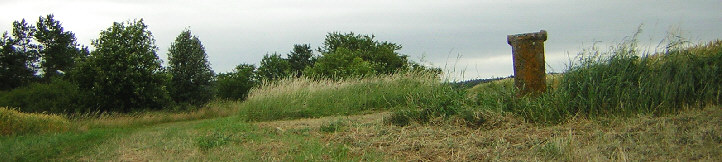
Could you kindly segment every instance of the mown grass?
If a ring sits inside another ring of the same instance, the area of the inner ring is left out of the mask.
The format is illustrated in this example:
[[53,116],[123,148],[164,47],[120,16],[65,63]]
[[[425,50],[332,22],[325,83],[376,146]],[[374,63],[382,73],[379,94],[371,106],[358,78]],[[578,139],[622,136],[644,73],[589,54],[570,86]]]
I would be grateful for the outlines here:
[[15,136],[0,136],[0,159],[11,161],[45,161],[50,159],[54,159],[77,154],[82,154],[89,149],[91,149],[108,139],[113,137],[126,135],[134,129],[132,128],[101,128],[78,132],[67,132],[47,134],[31,134]]
[[247,100],[241,104],[240,115],[249,121],[263,121],[341,115],[346,115],[385,110],[396,110],[425,107],[442,107],[450,101],[447,95],[455,92],[450,85],[443,84],[436,74],[420,72],[408,72],[389,75],[384,75],[359,79],[357,78],[338,80],[316,80],[304,78],[292,78],[264,85],[251,91]]
[[73,114],[67,116],[72,119],[77,125],[81,130],[91,129],[89,128],[123,127],[149,125],[172,122],[206,119],[237,115],[239,109],[240,101],[215,100],[195,110],[183,111],[153,111],[130,113],[95,113]]

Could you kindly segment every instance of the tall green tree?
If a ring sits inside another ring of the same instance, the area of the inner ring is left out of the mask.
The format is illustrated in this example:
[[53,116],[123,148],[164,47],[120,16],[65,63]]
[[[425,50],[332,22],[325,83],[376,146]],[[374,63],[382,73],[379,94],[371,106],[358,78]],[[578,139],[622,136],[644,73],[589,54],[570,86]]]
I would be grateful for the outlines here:
[[291,66],[287,60],[283,58],[280,54],[275,53],[273,54],[268,54],[264,55],[263,59],[261,60],[260,65],[257,71],[258,75],[264,80],[268,81],[272,81],[286,77],[291,74]]
[[26,85],[36,79],[35,73],[36,73],[38,66],[38,52],[37,45],[33,43],[32,39],[35,32],[35,27],[30,25],[24,20],[13,22],[13,26],[12,37],[7,34],[7,32],[4,33],[0,42],[2,49],[0,52],[0,79],[0,90],[7,90]]
[[157,49],[153,36],[142,19],[135,21],[130,21],[122,23],[116,22],[110,27],[100,33],[98,38],[91,43],[95,48],[87,60],[78,66],[75,78],[81,89],[90,92],[97,102],[95,106],[100,110],[111,111],[129,112],[133,110],[146,108],[159,109],[172,102],[165,87],[166,79],[162,73],[161,62],[156,54]]
[[54,19],[54,15],[50,14],[44,17],[40,16],[36,25],[37,31],[34,36],[35,40],[40,43],[39,55],[41,58],[41,68],[43,72],[43,77],[47,82],[52,77],[69,71],[75,64],[75,60],[86,55],[78,47],[74,33],[64,30],[60,22]]
[[207,55],[203,46],[197,36],[193,36],[190,30],[185,30],[178,35],[175,41],[170,47],[168,56],[169,64],[168,71],[171,76],[170,86],[168,89],[172,98],[179,103],[188,103],[194,105],[200,105],[209,101],[212,97],[211,81],[213,74],[209,63],[207,59]]
[[295,45],[294,45],[293,49],[287,56],[291,69],[291,71],[295,77],[299,77],[303,75],[303,71],[308,67],[314,66],[313,65],[316,59],[313,59],[313,52],[309,44],[297,44]]
[[235,100],[244,100],[247,96],[250,89],[258,84],[257,75],[256,77],[255,71],[256,69],[254,65],[244,64],[236,66],[233,72],[219,74],[217,77],[216,86],[217,90],[216,91],[219,98]]

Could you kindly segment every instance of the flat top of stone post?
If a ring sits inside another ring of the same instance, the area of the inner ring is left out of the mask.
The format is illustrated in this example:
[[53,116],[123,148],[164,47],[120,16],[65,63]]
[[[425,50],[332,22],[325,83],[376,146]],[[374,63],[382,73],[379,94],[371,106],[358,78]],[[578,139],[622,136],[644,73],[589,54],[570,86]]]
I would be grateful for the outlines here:
[[538,40],[545,41],[547,38],[547,32],[544,30],[540,30],[540,32],[530,33],[519,34],[513,35],[508,35],[507,38],[507,43],[511,45],[512,41],[513,42],[524,40]]

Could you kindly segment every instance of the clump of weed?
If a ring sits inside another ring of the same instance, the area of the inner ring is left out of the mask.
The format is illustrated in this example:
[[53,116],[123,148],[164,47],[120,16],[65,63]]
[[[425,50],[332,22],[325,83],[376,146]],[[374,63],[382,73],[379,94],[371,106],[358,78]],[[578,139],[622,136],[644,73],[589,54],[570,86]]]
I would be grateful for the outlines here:
[[70,121],[65,118],[61,116],[49,114],[33,113],[23,113],[16,110],[4,107],[0,107],[0,135],[18,135],[30,133],[40,133],[55,132],[66,131],[70,129]]
[[448,84],[443,84],[443,87],[437,89],[422,101],[409,103],[413,107],[409,109],[401,109],[397,110],[387,119],[386,123],[390,123],[399,126],[405,126],[413,122],[421,123],[422,124],[427,123],[433,119],[441,117],[442,118],[452,117],[462,111],[465,100],[464,98],[465,92],[457,89]]
[[321,132],[331,133],[341,131],[346,127],[347,127],[348,123],[342,120],[338,120],[334,121],[321,124],[319,129],[320,129]]
[[208,135],[198,137],[196,140],[196,145],[203,151],[207,151],[210,149],[227,144],[231,139],[231,137],[221,132],[215,132]]

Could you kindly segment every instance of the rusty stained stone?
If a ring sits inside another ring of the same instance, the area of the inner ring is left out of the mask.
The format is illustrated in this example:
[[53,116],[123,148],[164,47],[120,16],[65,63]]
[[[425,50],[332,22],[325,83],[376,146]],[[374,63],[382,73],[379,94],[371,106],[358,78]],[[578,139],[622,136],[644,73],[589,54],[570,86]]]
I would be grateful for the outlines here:
[[512,48],[514,75],[514,82],[517,89],[520,89],[516,96],[525,96],[529,94],[538,95],[546,91],[545,74],[544,42],[547,38],[547,34],[545,30],[541,30],[540,32],[511,35],[507,35],[507,42]]

